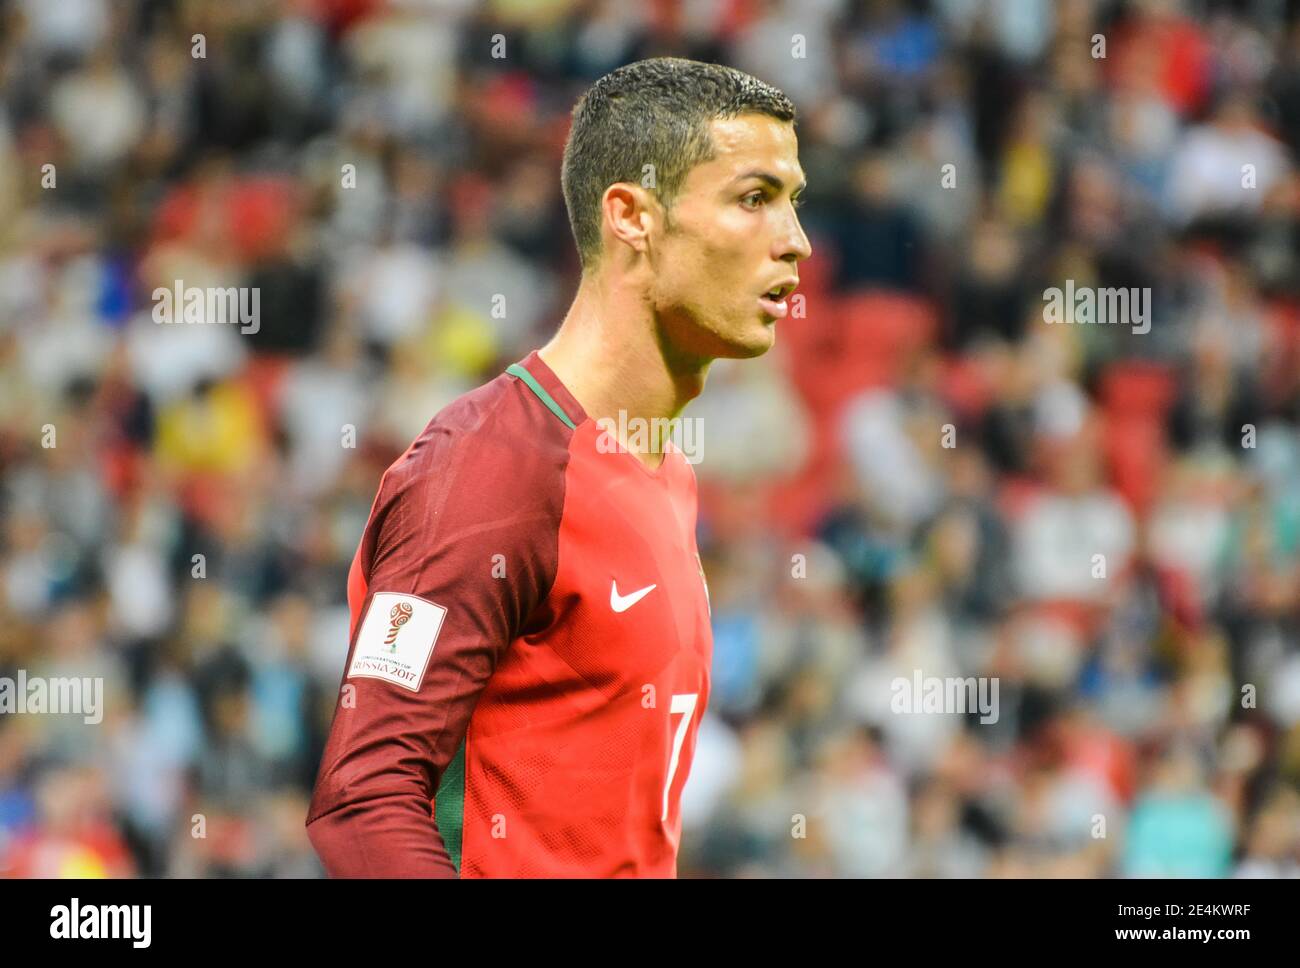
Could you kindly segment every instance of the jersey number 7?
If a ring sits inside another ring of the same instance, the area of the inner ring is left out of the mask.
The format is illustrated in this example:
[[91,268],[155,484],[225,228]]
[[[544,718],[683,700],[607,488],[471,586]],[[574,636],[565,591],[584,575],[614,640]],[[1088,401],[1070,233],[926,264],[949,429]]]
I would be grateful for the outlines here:
[[661,821],[667,821],[669,793],[679,762],[680,752],[695,709],[698,693],[689,694],[673,694],[671,698],[670,714],[684,714],[678,724],[674,736],[669,768],[663,792],[663,804]]

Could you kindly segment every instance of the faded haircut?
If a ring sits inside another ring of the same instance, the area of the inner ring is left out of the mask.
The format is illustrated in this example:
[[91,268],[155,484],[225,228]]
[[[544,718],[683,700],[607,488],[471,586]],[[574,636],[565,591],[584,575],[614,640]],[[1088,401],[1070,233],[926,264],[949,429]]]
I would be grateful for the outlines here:
[[669,211],[690,170],[715,156],[709,129],[710,122],[756,112],[788,123],[795,120],[795,106],[784,93],[750,75],[730,67],[678,58],[663,57],[639,61],[616,69],[595,82],[573,108],[571,129],[564,150],[561,181],[568,215],[584,271],[598,264],[601,248],[601,198],[609,185],[624,182],[642,185],[647,165],[653,165],[654,183],[649,189]]

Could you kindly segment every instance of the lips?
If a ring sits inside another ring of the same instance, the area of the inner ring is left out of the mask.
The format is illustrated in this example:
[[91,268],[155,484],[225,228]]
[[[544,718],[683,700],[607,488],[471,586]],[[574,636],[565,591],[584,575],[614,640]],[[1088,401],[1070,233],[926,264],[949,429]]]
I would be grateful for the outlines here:
[[789,310],[787,298],[797,286],[799,281],[797,277],[789,277],[775,284],[759,296],[758,302],[763,312],[777,319],[785,318]]

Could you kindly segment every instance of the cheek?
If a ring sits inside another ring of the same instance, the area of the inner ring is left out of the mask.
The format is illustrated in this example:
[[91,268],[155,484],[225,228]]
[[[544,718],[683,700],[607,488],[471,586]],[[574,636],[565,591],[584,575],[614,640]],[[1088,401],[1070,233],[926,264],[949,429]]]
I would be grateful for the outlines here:
[[712,302],[734,303],[743,292],[752,287],[753,277],[753,267],[756,263],[752,253],[753,246],[752,239],[728,236],[717,236],[699,253],[696,273]]
[[665,251],[657,279],[660,295],[670,300],[677,297],[699,305],[740,309],[747,291],[753,288],[753,267],[762,260],[755,254],[761,231],[756,219],[744,217],[745,213],[728,213],[708,223],[707,231],[683,228],[672,237],[670,245]]

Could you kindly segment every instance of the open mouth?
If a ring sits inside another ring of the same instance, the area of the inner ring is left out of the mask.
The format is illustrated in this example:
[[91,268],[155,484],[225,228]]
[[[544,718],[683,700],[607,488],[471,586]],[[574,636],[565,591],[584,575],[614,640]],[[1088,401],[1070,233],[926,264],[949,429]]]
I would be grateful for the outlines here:
[[787,317],[789,311],[788,298],[798,284],[798,279],[786,281],[775,286],[759,297],[759,305],[764,313],[778,319]]

